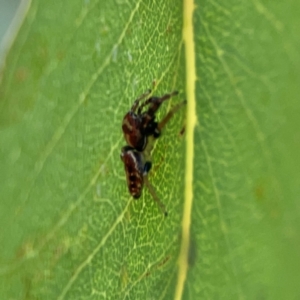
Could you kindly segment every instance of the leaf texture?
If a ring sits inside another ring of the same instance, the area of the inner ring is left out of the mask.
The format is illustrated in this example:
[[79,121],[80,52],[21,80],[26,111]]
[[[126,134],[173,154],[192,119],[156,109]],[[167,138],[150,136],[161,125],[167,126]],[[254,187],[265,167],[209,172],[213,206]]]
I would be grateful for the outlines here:
[[[0,167],[1,171],[0,234],[0,293],[4,299],[273,299],[296,299],[300,293],[298,282],[300,229],[298,197],[299,193],[299,90],[298,17],[295,3],[231,1],[224,3],[212,1],[185,2],[175,1],[64,1],[60,2],[33,0],[26,13],[25,20],[6,58],[0,85]],[[153,166],[149,179],[170,214],[165,219],[146,188],[138,201],[133,200],[128,193],[120,151],[125,144],[121,130],[122,118],[139,95],[152,86],[156,82],[154,94],[159,95],[178,89],[181,93],[163,105],[157,115],[160,120],[171,107],[187,97],[188,105],[174,116],[155,145],[152,157]],[[187,29],[183,9],[194,4],[192,27]],[[186,175],[192,173],[190,212],[188,208]],[[182,36],[183,29],[192,31],[194,45]],[[188,48],[194,53],[195,65],[189,64]],[[195,128],[191,127],[192,113],[196,116]],[[177,289],[182,275],[184,279],[182,289]],[[189,269],[181,268],[185,260]],[[187,249],[181,261],[182,248]],[[190,110],[194,98],[195,110]],[[195,70],[195,78],[189,76]],[[181,231],[185,225],[189,231]]]

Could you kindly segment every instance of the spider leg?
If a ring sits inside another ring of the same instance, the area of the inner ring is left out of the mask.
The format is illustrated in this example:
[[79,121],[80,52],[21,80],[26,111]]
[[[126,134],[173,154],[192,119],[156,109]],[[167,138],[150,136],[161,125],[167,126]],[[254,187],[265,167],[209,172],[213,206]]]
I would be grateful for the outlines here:
[[144,166],[143,175],[143,176],[147,176],[147,175],[152,167],[152,163],[149,161],[147,161]]
[[187,103],[187,101],[185,100],[183,101],[172,108],[167,114],[158,124],[156,130],[156,134],[160,135],[159,134],[161,130],[167,123],[172,117],[181,107]]
[[154,188],[150,182],[149,182],[147,174],[145,174],[144,177],[144,182],[153,198],[156,203],[157,203],[165,217],[169,214],[168,213],[165,207],[165,206],[158,197],[156,193]]
[[174,92],[167,94],[166,94],[161,97],[151,97],[144,102],[139,108],[139,113],[141,113],[142,109],[147,105],[149,105],[149,108],[146,113],[148,115],[151,117],[153,117],[155,113],[163,102],[178,94],[178,91],[174,91]]
[[137,98],[134,102],[131,108],[131,111],[134,112],[135,112],[139,105],[139,102],[143,99],[147,97],[151,92],[151,89],[148,90]]

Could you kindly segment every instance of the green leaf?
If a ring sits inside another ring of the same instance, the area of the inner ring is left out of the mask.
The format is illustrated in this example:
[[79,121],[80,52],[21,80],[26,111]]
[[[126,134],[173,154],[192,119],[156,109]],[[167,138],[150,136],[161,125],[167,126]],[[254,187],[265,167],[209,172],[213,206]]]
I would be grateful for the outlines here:
[[263,2],[255,1],[227,1],[222,3],[213,1],[200,1],[194,16],[194,30],[196,73],[197,79],[195,85],[197,121],[194,138],[193,208],[191,216],[190,249],[190,267],[187,276],[183,299],[299,299],[300,291],[298,280],[300,273],[300,229],[298,196],[300,189],[299,131],[300,123],[299,113],[300,73],[299,40],[298,36],[299,20],[297,9],[300,5],[293,2],[280,2],[273,1]]
[[[23,23],[6,58],[0,86],[0,192],[0,244],[0,295],[5,299],[293,299],[299,298],[300,240],[299,206],[296,200],[300,190],[298,149],[299,145],[299,53],[297,2],[268,3],[236,1],[223,3],[199,1],[193,12],[193,2],[165,1],[50,1],[32,0]],[[183,108],[167,125],[155,146],[152,157],[153,166],[149,179],[170,214],[165,219],[146,188],[140,200],[134,201],[128,193],[123,165],[119,157],[121,147],[125,145],[121,129],[122,118],[140,94],[151,87],[155,79],[155,94],[160,95],[176,89],[181,93],[162,106],[158,114],[160,120],[173,105],[187,98],[187,115]],[[182,135],[182,128],[186,122],[186,132]]]

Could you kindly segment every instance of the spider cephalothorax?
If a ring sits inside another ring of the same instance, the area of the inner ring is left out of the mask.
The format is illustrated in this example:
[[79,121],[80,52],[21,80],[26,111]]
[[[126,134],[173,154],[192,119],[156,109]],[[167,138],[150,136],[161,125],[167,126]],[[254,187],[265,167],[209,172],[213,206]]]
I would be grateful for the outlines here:
[[[134,101],[134,103],[129,112],[124,116],[122,126],[124,137],[128,145],[135,149],[139,151],[143,151],[147,144],[147,137],[151,135],[157,138],[160,134],[160,129],[157,122],[155,120],[155,114],[159,108],[162,103],[178,93],[177,91],[165,95],[161,97],[155,97],[153,96],[147,99],[140,105],[140,101],[148,96],[152,92],[149,90]],[[144,112],[143,110],[144,106],[148,108]]]

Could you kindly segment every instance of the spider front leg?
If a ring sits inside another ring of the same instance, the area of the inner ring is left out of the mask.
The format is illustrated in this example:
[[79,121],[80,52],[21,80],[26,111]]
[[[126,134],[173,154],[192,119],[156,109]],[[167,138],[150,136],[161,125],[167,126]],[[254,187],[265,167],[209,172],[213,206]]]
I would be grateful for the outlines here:
[[156,130],[159,135],[162,129],[172,117],[182,106],[186,105],[187,101],[185,100],[183,101],[172,108],[167,114],[157,125]]
[[159,123],[152,120],[150,121],[146,131],[146,133],[151,134],[152,134],[154,138],[158,138],[160,136],[162,128],[164,127],[173,116],[182,106],[186,104],[186,100],[184,100],[184,101],[178,104],[171,109],[167,114]]
[[161,104],[165,101],[178,94],[178,91],[174,91],[174,92],[167,94],[164,95],[160,97],[151,97],[144,102],[139,108],[139,112],[141,113],[143,108],[147,105],[149,105],[149,107],[147,111],[145,112],[145,116],[148,116],[149,120],[154,116],[156,112],[159,108]]
[[[145,98],[151,93],[151,89],[148,90],[137,98],[134,102],[131,108],[131,111],[135,113],[136,110],[139,106],[139,102]],[[140,109],[139,107],[138,114],[140,114]]]

